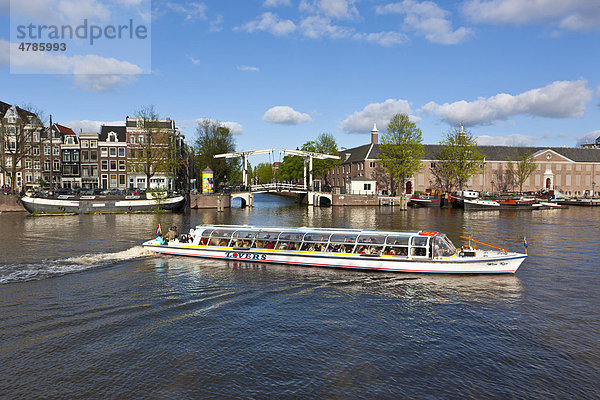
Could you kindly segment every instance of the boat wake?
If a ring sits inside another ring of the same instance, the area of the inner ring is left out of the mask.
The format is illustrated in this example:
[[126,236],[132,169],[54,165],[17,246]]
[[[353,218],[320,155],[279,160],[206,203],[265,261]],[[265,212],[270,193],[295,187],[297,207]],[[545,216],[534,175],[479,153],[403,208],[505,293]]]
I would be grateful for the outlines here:
[[112,253],[107,253],[87,254],[80,256],[56,260],[43,260],[38,263],[0,265],[0,284],[43,279],[97,268],[109,265],[115,262],[151,256],[155,254],[145,249],[141,246],[136,246],[123,251]]

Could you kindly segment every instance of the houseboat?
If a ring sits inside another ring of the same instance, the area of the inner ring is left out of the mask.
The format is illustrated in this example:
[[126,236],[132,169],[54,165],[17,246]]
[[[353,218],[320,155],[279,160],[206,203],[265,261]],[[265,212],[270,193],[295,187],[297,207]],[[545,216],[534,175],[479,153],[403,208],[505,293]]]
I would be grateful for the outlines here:
[[157,210],[176,211],[182,210],[185,204],[185,198],[182,196],[170,196],[162,198],[153,198],[149,194],[145,195],[134,195],[130,196],[120,195],[86,195],[82,196],[68,195],[61,195],[56,197],[30,196],[25,196],[20,199],[24,208],[31,213],[71,213],[75,214],[92,213],[127,212],[145,212]]
[[433,231],[405,232],[394,232],[341,229],[268,227],[217,225],[200,225],[178,239],[165,243],[161,237],[144,242],[143,246],[150,251],[165,254],[257,263],[287,264],[301,266],[345,268],[352,269],[420,273],[515,273],[527,255],[515,252],[477,240],[491,249],[481,249],[470,243],[457,249],[445,234]]

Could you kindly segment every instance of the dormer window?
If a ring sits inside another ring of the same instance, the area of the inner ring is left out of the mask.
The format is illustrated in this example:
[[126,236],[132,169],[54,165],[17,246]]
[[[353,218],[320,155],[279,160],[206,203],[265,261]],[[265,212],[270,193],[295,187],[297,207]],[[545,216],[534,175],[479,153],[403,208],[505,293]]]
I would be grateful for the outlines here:
[[8,118],[8,123],[14,124],[15,122],[16,124],[16,117],[13,113],[13,115],[9,115]]
[[115,132],[109,132],[108,135],[108,141],[111,142],[118,142],[117,135]]
[[71,145],[74,144],[73,139],[72,137],[67,137],[67,144]]

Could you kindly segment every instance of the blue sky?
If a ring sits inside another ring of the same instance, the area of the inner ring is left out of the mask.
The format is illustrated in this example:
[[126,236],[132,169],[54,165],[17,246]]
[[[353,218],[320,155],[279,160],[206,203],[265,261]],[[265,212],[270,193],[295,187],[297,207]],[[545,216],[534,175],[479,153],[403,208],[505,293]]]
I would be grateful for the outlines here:
[[[96,130],[100,124],[121,121],[142,105],[153,104],[161,115],[176,120],[190,141],[194,138],[196,120],[209,117],[232,127],[240,150],[271,148],[295,148],[325,132],[333,133],[341,147],[352,147],[367,143],[373,122],[382,132],[393,113],[407,112],[422,130],[425,143],[438,143],[445,132],[463,122],[482,144],[573,146],[600,136],[600,40],[600,4],[590,0],[539,0],[535,2],[514,0],[418,1],[348,0],[172,1],[154,0],[151,4],[151,69],[139,58],[130,59],[123,47],[98,46],[89,48],[82,58],[68,53],[63,59],[26,59],[23,63],[35,64],[41,74],[11,74],[9,51],[11,40],[10,14],[42,21],[52,12],[65,11],[72,22],[86,18],[108,24],[124,15],[143,15],[150,5],[146,0],[30,0],[25,8],[20,1],[0,0],[0,100],[14,104],[32,103],[75,130]],[[49,66],[61,60],[58,73]]]

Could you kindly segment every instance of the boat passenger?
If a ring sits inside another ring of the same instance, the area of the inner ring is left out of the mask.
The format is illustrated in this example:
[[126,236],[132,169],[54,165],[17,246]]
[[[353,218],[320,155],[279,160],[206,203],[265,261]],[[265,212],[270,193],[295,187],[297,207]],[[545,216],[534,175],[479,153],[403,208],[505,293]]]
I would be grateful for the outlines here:
[[266,247],[268,249],[274,249],[275,243],[272,241],[268,242],[268,243]]
[[157,234],[156,240],[157,244],[162,245],[167,245],[168,243],[166,239],[162,237],[162,234],[160,233]]

